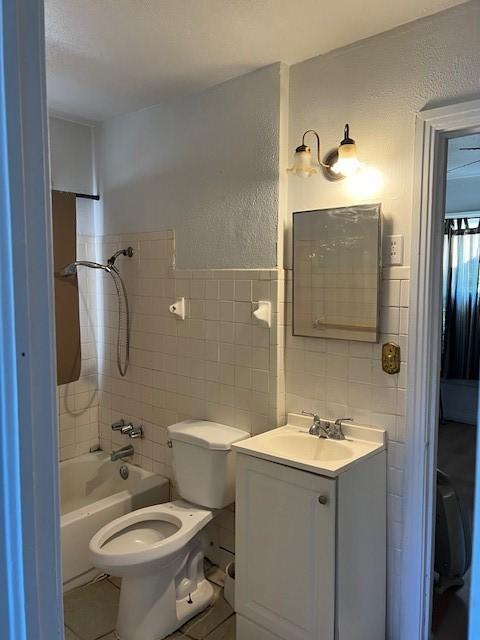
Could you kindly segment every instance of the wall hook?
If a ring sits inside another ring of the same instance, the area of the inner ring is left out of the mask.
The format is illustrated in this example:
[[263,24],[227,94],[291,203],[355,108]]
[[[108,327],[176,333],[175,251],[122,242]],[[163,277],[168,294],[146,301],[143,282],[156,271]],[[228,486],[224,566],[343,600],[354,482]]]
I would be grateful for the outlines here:
[[177,299],[174,303],[169,306],[169,311],[179,319],[185,320],[185,297],[180,297],[182,298]]
[[253,315],[262,326],[271,327],[271,301],[260,301],[252,303],[257,307],[253,311]]

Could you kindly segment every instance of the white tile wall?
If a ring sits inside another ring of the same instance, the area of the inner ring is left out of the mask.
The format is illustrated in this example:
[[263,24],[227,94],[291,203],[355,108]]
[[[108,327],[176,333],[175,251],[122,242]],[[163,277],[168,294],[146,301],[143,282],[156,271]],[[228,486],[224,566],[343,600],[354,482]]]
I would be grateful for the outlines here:
[[[100,249],[103,259],[122,246],[132,245],[136,255],[131,259],[119,259],[118,265],[125,279],[131,302],[131,366],[125,378],[119,376],[115,365],[116,299],[110,282],[104,282],[104,303],[106,322],[104,354],[100,378],[101,401],[100,432],[102,447],[107,449],[127,443],[125,437],[111,432],[110,423],[122,417],[144,425],[146,438],[135,442],[135,462],[171,478],[170,450],[166,447],[166,426],[191,416],[214,420],[256,433],[274,426],[282,420],[283,404],[277,402],[277,392],[282,389],[282,367],[277,356],[278,340],[283,338],[277,326],[281,314],[274,313],[274,325],[270,330],[259,325],[252,315],[252,301],[259,299],[271,299],[276,306],[283,283],[282,274],[274,270],[209,270],[187,271],[174,269],[174,241],[173,232],[104,237]],[[186,319],[182,322],[171,315],[167,309],[174,299],[181,296],[186,297]]]
[[[254,434],[278,425],[285,420],[284,367],[283,353],[284,333],[284,272],[276,270],[208,270],[188,271],[175,269],[173,232],[104,236],[97,248],[99,259],[104,260],[121,247],[132,245],[135,253],[133,259],[119,258],[117,263],[125,280],[131,305],[131,363],[126,378],[121,378],[116,369],[116,296],[110,280],[104,277],[101,286],[105,326],[102,343],[98,350],[101,355],[99,385],[100,402],[99,427],[101,448],[108,450],[131,443],[127,437],[111,431],[111,423],[121,418],[144,426],[146,438],[132,442],[135,448],[134,463],[172,479],[170,450],[167,446],[167,425],[191,417],[213,420],[240,428]],[[217,559],[226,562],[234,548],[234,512],[228,509],[219,515],[212,533],[212,540],[218,552]],[[252,315],[254,300],[272,300],[272,325],[270,329],[260,326]],[[178,320],[168,312],[169,305],[180,295],[186,298],[186,319]]]
[[[409,292],[409,268],[384,268],[382,284],[381,333],[379,344],[346,341],[325,340],[292,336],[291,317],[291,271],[287,275],[287,320],[285,350],[286,384],[286,412],[314,411],[327,418],[352,417],[359,423],[385,428],[389,435],[387,482],[388,488],[388,617],[390,627],[398,626],[399,578],[402,543],[404,458],[405,438],[405,394],[407,371],[408,298]],[[401,372],[396,375],[389,375],[383,372],[381,365],[381,346],[386,341],[396,342],[401,348]]]
[[[78,381],[57,387],[58,414],[59,428],[59,456],[61,460],[77,456],[87,452],[93,447],[98,446],[98,425],[99,403],[98,395],[97,328],[96,275],[92,270],[81,267],[78,272],[80,327],[82,360],[80,377]],[[77,259],[96,260],[96,242],[94,237],[88,236],[77,236]]]
[[[131,365],[125,379],[119,376],[115,364],[116,298],[111,280],[100,272],[80,272],[82,297],[82,345],[84,352],[81,380],[60,390],[61,457],[80,454],[97,442],[97,428],[102,448],[109,450],[131,442],[125,437],[111,431],[110,423],[122,417],[144,426],[146,438],[134,441],[136,464],[172,478],[166,426],[189,417],[210,419],[242,428],[254,434],[283,423],[287,411],[311,410],[327,417],[351,416],[359,422],[388,429],[390,443],[388,457],[388,591],[390,627],[398,623],[399,576],[402,542],[405,406],[409,268],[401,267],[385,268],[382,281],[381,337],[378,344],[292,336],[291,272],[276,270],[175,270],[174,232],[106,236],[95,243],[92,239],[79,239],[79,254],[104,260],[120,247],[133,245],[135,253],[133,259],[120,258],[118,264],[125,279],[131,303]],[[234,508],[222,511],[210,532],[218,561],[226,563],[234,550]],[[402,371],[392,377],[381,371],[381,346],[387,340],[401,344]],[[272,329],[261,328],[252,317],[252,302],[259,299],[272,300]],[[186,321],[179,321],[168,313],[169,304],[179,295],[187,299]],[[99,310],[103,332],[97,332],[91,309]]]

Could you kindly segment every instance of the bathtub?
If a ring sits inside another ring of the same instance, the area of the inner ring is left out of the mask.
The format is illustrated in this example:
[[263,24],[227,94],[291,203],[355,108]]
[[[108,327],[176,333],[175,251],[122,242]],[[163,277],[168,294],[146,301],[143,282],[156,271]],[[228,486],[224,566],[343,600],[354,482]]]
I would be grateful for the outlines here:
[[[65,591],[88,582],[100,572],[92,566],[89,558],[88,547],[91,537],[103,526],[112,520],[133,510],[155,504],[169,501],[169,483],[168,479],[121,461],[111,462],[109,456],[103,452],[99,451],[61,462],[60,467],[61,521],[61,536],[63,583]],[[128,479],[123,479],[119,473],[122,466],[128,467]]]

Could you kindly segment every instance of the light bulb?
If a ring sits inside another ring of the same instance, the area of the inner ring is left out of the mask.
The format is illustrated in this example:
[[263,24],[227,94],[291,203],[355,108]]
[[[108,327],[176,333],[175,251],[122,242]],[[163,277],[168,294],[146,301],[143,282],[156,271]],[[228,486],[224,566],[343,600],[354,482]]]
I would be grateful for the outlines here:
[[383,187],[383,178],[381,172],[376,168],[360,163],[360,165],[357,169],[354,174],[349,177],[348,182],[348,189],[352,195],[367,198],[376,194]]

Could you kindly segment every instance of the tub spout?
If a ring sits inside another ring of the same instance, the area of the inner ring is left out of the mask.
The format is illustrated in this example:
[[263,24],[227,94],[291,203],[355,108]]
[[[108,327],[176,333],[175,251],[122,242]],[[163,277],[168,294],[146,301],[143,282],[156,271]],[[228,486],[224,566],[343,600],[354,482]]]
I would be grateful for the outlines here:
[[110,458],[112,462],[116,461],[125,457],[132,456],[134,453],[134,449],[132,445],[127,445],[129,446],[125,446],[118,450],[114,451],[111,452],[110,457]]

